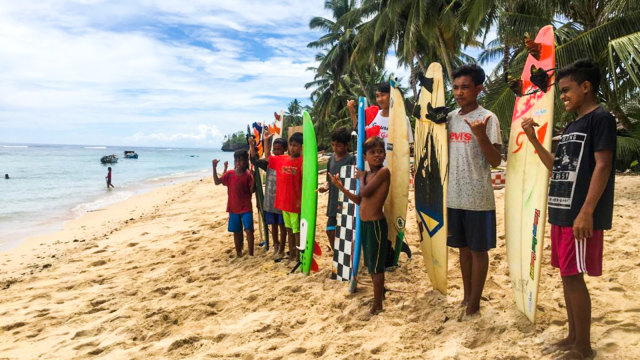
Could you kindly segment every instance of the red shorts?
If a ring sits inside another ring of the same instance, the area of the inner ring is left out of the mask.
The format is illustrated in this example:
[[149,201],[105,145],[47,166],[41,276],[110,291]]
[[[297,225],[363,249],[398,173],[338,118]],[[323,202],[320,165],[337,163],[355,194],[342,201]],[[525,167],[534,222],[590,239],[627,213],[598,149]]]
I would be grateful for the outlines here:
[[602,272],[603,242],[603,230],[593,230],[593,234],[591,238],[580,240],[576,240],[573,235],[573,231],[572,227],[566,227],[551,225],[551,265],[560,269],[561,276],[570,276],[582,273],[586,273],[591,276],[600,276]]

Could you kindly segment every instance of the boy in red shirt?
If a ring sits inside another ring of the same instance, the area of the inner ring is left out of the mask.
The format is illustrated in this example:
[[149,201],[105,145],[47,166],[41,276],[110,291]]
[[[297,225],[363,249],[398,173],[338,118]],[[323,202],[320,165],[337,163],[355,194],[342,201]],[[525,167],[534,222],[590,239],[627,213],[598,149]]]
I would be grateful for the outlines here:
[[220,160],[216,159],[212,160],[213,172],[213,177],[215,185],[222,185],[227,186],[228,196],[227,211],[229,215],[228,231],[234,233],[234,241],[237,257],[241,257],[244,243],[243,230],[247,233],[248,251],[250,256],[254,256],[254,237],[251,195],[254,191],[254,186],[253,177],[248,170],[248,154],[246,150],[239,150],[234,153],[234,171],[227,171],[228,166],[228,162],[224,161],[224,169],[222,177],[218,177],[216,167]]
[[302,133],[295,133],[289,138],[288,149],[288,155],[271,155],[269,143],[269,136],[265,139],[266,149],[266,158],[268,162],[268,168],[276,170],[276,187],[275,208],[281,210],[287,233],[289,248],[289,261],[297,261],[299,257],[298,251],[296,245],[300,243],[300,216],[302,184],[302,159],[301,155],[303,142],[303,137]]

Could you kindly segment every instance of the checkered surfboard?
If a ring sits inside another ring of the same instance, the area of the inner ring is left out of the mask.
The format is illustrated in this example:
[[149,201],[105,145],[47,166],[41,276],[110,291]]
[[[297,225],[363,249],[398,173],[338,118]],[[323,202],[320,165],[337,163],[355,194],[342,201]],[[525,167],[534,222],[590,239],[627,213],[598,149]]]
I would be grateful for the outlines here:
[[[337,215],[336,236],[334,246],[333,266],[331,279],[343,281],[349,281],[351,272],[352,246],[355,234],[356,205],[352,202],[340,191],[338,198],[339,210]],[[345,188],[355,194],[357,180],[355,176],[355,166],[351,165],[345,165],[340,168],[340,177]]]

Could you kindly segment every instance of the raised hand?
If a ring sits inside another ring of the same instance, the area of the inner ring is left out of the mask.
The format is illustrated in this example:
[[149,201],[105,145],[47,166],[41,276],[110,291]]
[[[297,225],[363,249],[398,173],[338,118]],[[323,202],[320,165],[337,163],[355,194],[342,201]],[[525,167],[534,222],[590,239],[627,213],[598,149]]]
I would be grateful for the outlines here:
[[527,117],[522,120],[521,125],[524,132],[527,136],[527,137],[531,139],[536,137],[535,128],[539,126],[533,119],[532,117]]
[[354,111],[355,109],[355,100],[351,99],[347,101],[347,106],[350,111]]
[[224,171],[226,172],[228,168],[228,161],[225,161],[224,164]]
[[355,170],[355,174],[356,178],[361,179],[359,178],[364,178],[365,175],[366,177],[366,171],[361,170],[356,167]]
[[486,130],[488,122],[491,116],[492,115],[487,115],[483,120],[479,120],[473,121],[470,123],[465,117],[464,121],[470,128],[475,137],[487,136],[486,135]]
[[329,178],[332,183],[339,188],[343,188],[343,187],[339,174],[329,174]]
[[214,168],[217,167],[217,166],[219,162],[219,160],[217,159],[213,159],[212,161],[212,165]]

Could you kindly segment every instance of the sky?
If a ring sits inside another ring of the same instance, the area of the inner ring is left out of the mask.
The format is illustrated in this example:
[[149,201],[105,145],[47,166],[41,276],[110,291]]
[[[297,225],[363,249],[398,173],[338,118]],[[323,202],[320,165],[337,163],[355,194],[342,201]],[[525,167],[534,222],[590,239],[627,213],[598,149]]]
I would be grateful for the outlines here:
[[[306,69],[315,65],[314,56],[318,51],[305,46],[323,34],[309,29],[309,20],[315,16],[331,17],[323,7],[324,0],[239,0],[229,1],[207,0],[20,0],[0,0],[0,143],[83,144],[104,145],[196,147],[219,147],[225,135],[240,130],[253,121],[272,121],[274,112],[285,108],[292,99],[297,98],[307,105],[310,92],[303,85],[313,79],[313,73]],[[395,58],[391,56],[386,67],[398,76],[408,79],[408,70],[396,68]]]

